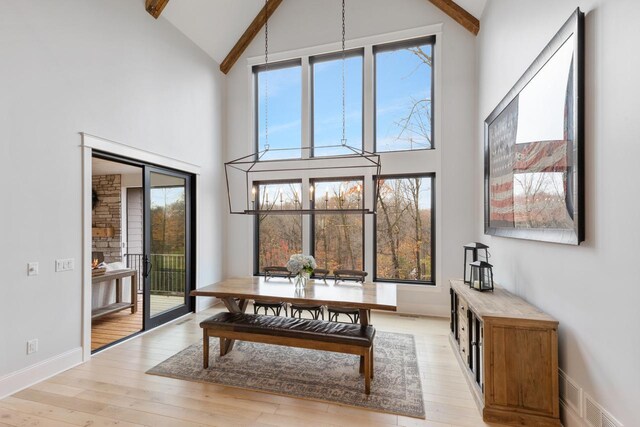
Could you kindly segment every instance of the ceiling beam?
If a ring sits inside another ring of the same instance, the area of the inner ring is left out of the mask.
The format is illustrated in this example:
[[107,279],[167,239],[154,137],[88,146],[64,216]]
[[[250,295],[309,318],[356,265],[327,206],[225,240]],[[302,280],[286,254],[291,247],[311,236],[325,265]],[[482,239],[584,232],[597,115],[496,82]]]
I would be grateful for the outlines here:
[[[220,70],[225,74],[227,74],[262,28],[265,25],[266,19],[270,18],[271,16],[282,2],[282,0],[269,0],[267,4],[263,7],[225,58],[220,65]],[[265,8],[267,8],[266,13],[266,18],[265,15]]]
[[146,11],[150,14],[156,19],[159,17],[169,1],[170,0],[145,0],[145,7]]
[[480,28],[480,21],[452,0],[428,0],[433,4],[469,31],[475,35],[477,35]]

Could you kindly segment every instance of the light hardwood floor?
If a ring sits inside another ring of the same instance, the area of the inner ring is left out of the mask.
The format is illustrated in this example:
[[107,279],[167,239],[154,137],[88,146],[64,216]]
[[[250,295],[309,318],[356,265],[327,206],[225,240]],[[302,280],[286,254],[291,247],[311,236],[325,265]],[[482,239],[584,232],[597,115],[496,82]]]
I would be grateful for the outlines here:
[[418,318],[374,312],[371,320],[379,330],[415,334],[427,417],[423,420],[374,412],[328,403],[311,401],[237,389],[223,386],[184,381],[144,374],[146,370],[202,338],[199,321],[224,308],[216,307],[187,317],[99,353],[88,362],[0,401],[0,426],[132,426],[136,425],[159,426],[243,425],[262,426],[428,426],[436,427],[459,426],[473,427],[494,425],[483,422],[448,341],[448,319]]

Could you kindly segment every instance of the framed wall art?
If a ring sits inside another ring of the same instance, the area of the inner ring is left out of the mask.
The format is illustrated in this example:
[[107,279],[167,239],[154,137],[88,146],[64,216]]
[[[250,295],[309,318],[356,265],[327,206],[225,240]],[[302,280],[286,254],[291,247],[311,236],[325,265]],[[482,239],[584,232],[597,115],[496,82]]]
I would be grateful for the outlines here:
[[584,14],[578,8],[485,121],[485,234],[577,245],[584,240],[584,33]]

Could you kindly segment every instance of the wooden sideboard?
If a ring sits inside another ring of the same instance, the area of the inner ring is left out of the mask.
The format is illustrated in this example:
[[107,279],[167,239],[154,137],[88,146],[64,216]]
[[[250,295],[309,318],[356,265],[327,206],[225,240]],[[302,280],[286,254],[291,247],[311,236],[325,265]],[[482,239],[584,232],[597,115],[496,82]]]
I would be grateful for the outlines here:
[[451,329],[450,340],[485,421],[517,426],[560,427],[559,413],[557,321],[522,299],[499,287],[492,292],[480,292],[472,289],[461,280],[451,280]]

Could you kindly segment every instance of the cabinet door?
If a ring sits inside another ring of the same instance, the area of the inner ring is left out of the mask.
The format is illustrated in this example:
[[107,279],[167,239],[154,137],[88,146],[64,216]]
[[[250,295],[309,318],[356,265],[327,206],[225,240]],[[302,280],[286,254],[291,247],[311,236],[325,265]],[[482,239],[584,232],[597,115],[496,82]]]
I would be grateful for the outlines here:
[[512,409],[519,408],[545,415],[556,416],[554,398],[558,394],[557,383],[557,349],[557,335],[555,329],[535,328],[533,327],[489,324],[485,319],[485,356],[489,364],[490,372],[485,372],[485,396],[487,405]]

